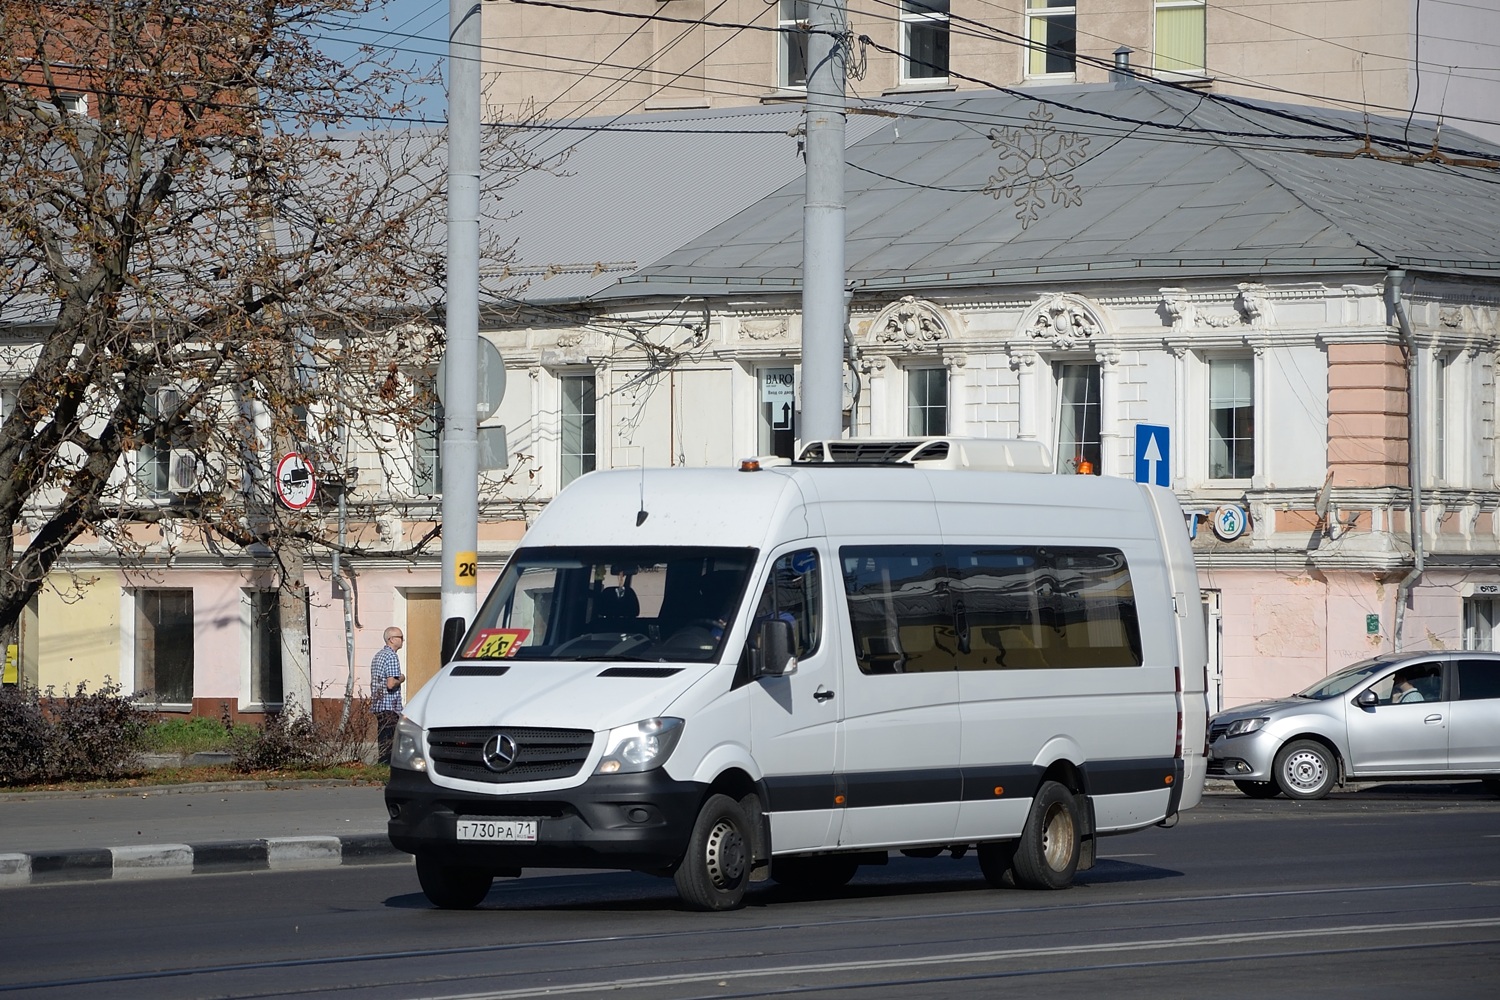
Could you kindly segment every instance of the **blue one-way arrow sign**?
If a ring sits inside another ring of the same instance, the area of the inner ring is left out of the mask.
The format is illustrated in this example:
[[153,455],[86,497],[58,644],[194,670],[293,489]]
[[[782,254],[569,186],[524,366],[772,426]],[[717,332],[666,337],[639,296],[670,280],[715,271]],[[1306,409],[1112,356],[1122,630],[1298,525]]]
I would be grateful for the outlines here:
[[1168,426],[1143,424],[1137,424],[1135,447],[1135,481],[1167,487],[1171,484],[1170,458],[1170,432]]

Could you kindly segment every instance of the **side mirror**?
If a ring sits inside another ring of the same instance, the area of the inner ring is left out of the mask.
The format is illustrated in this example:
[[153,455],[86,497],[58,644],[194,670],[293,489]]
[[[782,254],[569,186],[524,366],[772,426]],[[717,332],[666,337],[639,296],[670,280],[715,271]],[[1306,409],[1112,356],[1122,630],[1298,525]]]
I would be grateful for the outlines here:
[[445,665],[451,661],[458,650],[467,629],[466,621],[461,617],[452,617],[445,620],[441,643],[440,664]]
[[1359,694],[1355,700],[1356,705],[1362,708],[1374,708],[1378,703],[1378,697],[1373,689],[1366,689]]
[[752,663],[755,676],[786,676],[796,671],[796,660],[792,654],[793,644],[792,625],[785,621],[774,619],[761,622],[753,638]]

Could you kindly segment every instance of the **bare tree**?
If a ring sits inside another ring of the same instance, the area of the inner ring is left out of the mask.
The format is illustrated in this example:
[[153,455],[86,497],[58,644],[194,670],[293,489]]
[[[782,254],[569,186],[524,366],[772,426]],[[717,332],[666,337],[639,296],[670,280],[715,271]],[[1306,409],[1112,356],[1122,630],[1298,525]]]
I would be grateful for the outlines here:
[[[309,545],[359,551],[366,539],[340,540],[318,507],[294,510],[273,502],[272,465],[283,449],[308,450],[342,475],[351,446],[372,449],[381,462],[431,414],[420,380],[441,352],[441,328],[432,320],[443,286],[443,136],[440,130],[338,131],[401,116],[412,75],[368,53],[353,66],[331,60],[312,40],[369,0],[58,2],[0,0],[0,373],[12,383],[0,428],[0,627],[12,624],[69,547],[86,534],[112,544],[123,559],[141,555],[141,523],[164,523],[280,565],[283,592],[300,587],[300,558]],[[528,168],[523,157],[492,144],[485,178],[492,187]],[[486,248],[486,262],[504,261],[504,248]]]

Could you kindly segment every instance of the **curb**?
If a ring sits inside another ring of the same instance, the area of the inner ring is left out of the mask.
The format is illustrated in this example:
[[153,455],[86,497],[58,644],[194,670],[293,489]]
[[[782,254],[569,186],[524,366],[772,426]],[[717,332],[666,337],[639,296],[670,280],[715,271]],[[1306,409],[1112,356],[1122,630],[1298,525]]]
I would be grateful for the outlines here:
[[344,836],[283,837],[189,845],[169,844],[0,854],[0,889],[71,882],[168,878],[192,875],[273,870],[316,869],[355,865],[393,864],[411,860],[411,856],[394,848],[385,833]]

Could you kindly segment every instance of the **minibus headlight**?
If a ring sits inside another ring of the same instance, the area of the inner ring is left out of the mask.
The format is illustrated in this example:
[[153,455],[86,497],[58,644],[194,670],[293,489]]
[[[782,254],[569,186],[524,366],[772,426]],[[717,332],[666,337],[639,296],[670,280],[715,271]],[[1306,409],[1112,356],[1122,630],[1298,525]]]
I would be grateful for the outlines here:
[[670,755],[682,732],[683,720],[679,718],[655,718],[611,730],[605,743],[605,754],[596,769],[596,775],[643,772],[661,766]]
[[1260,729],[1269,722],[1269,717],[1257,717],[1237,720],[1230,724],[1225,734],[1228,737],[1234,737],[1251,733]]
[[423,754],[423,731],[420,726],[403,716],[398,724],[392,745],[391,768],[402,768],[421,772],[427,770],[427,762]]

